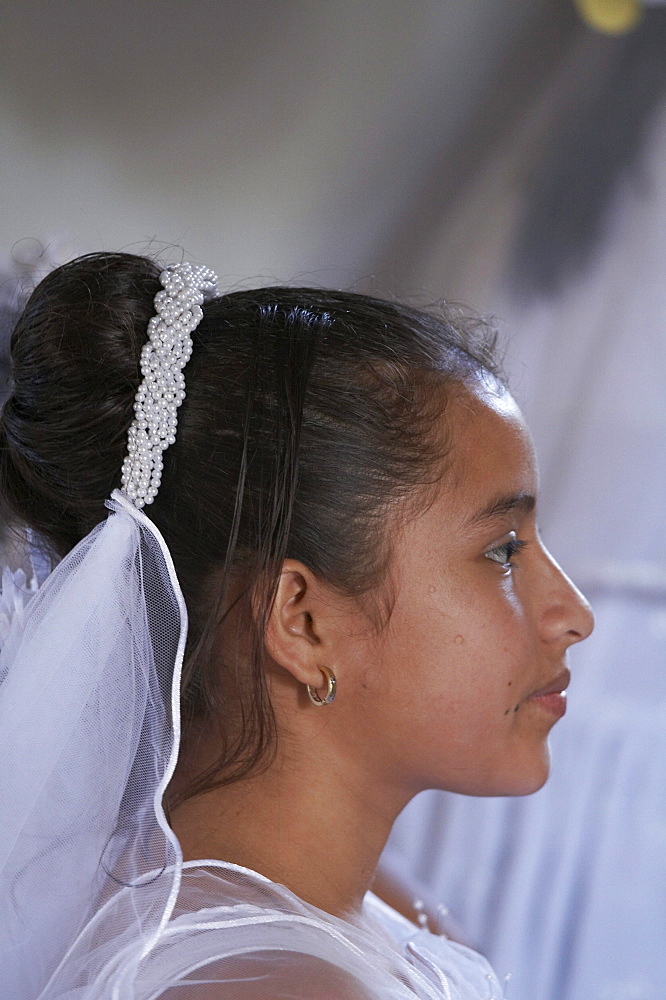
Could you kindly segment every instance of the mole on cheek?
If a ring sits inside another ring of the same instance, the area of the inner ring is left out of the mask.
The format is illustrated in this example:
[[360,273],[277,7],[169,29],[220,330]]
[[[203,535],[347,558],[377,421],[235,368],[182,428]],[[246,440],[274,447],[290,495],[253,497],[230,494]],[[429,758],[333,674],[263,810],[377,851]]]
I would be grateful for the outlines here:
[[[505,716],[509,715],[512,711],[515,713],[519,710],[520,706],[520,703],[514,706],[513,709],[509,708],[506,709],[503,714]],[[510,686],[511,682],[509,682]]]
[[461,634],[457,634],[454,639],[454,643],[459,646],[463,644],[464,644],[464,638]]

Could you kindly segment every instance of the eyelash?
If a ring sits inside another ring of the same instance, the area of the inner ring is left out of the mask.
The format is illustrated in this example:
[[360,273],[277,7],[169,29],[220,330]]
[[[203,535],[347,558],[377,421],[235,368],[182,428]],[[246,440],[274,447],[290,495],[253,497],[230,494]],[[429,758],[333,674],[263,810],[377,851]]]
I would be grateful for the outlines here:
[[[517,539],[515,532],[511,532],[510,537],[507,541],[485,553],[486,558],[499,564],[502,568],[507,569],[513,566],[512,560],[528,542]],[[497,554],[501,558],[494,558]]]

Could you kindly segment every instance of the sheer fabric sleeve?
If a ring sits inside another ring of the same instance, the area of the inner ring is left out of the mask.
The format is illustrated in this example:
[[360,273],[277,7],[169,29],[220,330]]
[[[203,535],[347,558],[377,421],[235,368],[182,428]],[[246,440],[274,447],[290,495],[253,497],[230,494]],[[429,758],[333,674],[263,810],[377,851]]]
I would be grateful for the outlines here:
[[181,894],[170,924],[139,966],[134,983],[133,1000],[287,1000],[499,1000],[504,991],[486,961],[474,952],[415,926],[369,895],[362,915],[353,923],[325,913],[298,898],[289,890],[247,870],[232,865],[210,862],[208,868],[185,868]]
[[333,1000],[377,1000],[378,994],[345,970],[324,960],[291,952],[260,952],[212,963],[190,972],[180,983],[169,988],[160,995],[160,1000]]

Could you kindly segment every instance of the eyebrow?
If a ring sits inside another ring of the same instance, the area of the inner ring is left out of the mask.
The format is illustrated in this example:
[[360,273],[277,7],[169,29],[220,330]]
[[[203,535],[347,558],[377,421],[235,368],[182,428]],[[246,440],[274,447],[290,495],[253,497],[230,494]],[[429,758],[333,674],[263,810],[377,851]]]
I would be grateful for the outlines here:
[[495,499],[473,514],[469,519],[469,523],[475,525],[484,523],[512,512],[527,514],[533,512],[536,506],[536,499],[534,495],[523,492],[510,495],[505,495]]

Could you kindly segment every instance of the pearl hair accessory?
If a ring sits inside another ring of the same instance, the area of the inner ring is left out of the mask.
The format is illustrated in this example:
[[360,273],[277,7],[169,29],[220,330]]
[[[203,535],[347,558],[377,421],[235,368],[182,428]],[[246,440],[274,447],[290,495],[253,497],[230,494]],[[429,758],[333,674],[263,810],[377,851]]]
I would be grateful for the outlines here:
[[163,465],[162,452],[175,441],[178,408],[185,398],[185,380],[182,370],[193,352],[191,335],[203,317],[202,305],[204,301],[217,295],[217,276],[211,269],[183,262],[166,268],[159,276],[163,289],[156,294],[154,304],[156,314],[148,323],[148,340],[141,352],[141,368],[143,380],[136,394],[134,407],[135,417],[128,431],[128,452],[122,467],[122,490],[138,509],[153,502],[159,489]]

